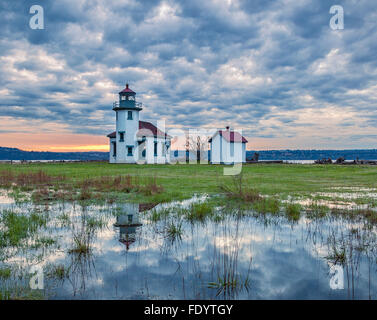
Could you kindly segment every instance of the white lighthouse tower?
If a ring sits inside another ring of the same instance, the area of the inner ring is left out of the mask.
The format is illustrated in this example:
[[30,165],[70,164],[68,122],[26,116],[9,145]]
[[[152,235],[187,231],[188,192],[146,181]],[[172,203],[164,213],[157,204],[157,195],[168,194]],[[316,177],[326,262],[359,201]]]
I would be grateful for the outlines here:
[[136,134],[139,128],[139,113],[142,109],[141,104],[136,102],[136,93],[129,88],[128,84],[126,84],[126,88],[119,93],[119,102],[114,102],[113,109],[116,113],[116,138],[111,147],[111,151],[116,154],[117,162],[124,163],[135,163],[136,147],[135,143],[136,141]]
[[127,83],[126,88],[119,93],[119,101],[113,103],[113,109],[116,113],[116,131],[106,136],[110,138],[110,163],[136,163],[141,161],[147,163],[170,163],[170,151],[171,137],[159,129],[151,123],[139,120],[139,113],[142,109],[142,104],[136,101],[136,93],[130,89]]

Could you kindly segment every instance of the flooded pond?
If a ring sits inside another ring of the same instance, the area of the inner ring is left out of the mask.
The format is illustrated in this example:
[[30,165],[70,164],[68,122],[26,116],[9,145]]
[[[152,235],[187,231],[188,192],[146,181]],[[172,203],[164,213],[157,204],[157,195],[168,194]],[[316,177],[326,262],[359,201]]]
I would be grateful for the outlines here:
[[[242,214],[235,208],[216,209],[216,214],[210,218],[199,221],[186,219],[180,212],[181,208],[187,208],[192,201],[165,205],[135,204],[130,203],[122,204],[82,206],[76,203],[62,203],[46,205],[35,205],[28,203],[15,204],[2,197],[0,207],[2,218],[0,224],[0,297],[7,298],[34,295],[37,291],[40,297],[51,299],[377,299],[377,258],[376,249],[377,237],[376,228],[361,218],[350,220],[341,216],[328,216],[321,218],[314,218],[304,215],[294,223],[283,216],[273,215]],[[18,238],[6,239],[10,229],[23,232]],[[38,283],[30,288],[31,281],[36,279]],[[30,224],[28,228],[22,229],[23,224]],[[199,198],[193,201],[205,201]]]

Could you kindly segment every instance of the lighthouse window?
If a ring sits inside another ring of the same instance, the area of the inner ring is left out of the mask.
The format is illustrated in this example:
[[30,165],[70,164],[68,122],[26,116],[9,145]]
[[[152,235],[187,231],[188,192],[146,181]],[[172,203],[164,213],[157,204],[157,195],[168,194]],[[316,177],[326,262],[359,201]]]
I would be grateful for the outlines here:
[[127,148],[127,152],[128,152],[127,156],[132,156],[133,155],[132,150],[133,152],[133,147],[132,146],[128,146]]
[[116,147],[116,142],[112,142],[113,146],[113,157],[116,157],[117,150]]
[[132,111],[128,111],[128,118],[126,119],[131,120],[133,119]]
[[119,142],[124,142],[124,132],[119,132]]
[[157,142],[154,142],[154,156],[157,156]]

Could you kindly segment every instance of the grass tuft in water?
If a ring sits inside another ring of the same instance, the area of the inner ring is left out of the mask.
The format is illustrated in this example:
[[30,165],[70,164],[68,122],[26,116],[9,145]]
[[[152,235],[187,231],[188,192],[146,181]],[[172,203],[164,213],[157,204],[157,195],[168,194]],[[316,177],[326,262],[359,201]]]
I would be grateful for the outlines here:
[[67,251],[69,252],[67,253],[74,254],[85,255],[89,255],[92,251],[91,247],[91,243],[93,235],[94,230],[92,229],[84,229],[78,232],[74,232],[73,237],[73,247]]
[[208,284],[208,288],[214,289],[218,290],[216,295],[218,296],[222,294],[222,293],[226,293],[244,290],[249,290],[250,286],[250,280],[248,277],[245,279],[240,278],[242,277],[237,276],[234,278],[230,279],[224,278],[220,278],[215,282],[209,282]]
[[233,182],[233,184],[226,185],[222,185],[219,187],[222,192],[225,193],[226,196],[231,199],[235,199],[253,203],[257,201],[260,201],[262,198],[259,192],[253,188],[249,186],[244,186],[243,179],[243,174],[242,171],[239,175],[232,176]]
[[256,212],[266,214],[264,213],[269,213],[276,214],[280,212],[280,208],[281,204],[279,200],[274,198],[263,198],[253,203],[252,207]]
[[104,218],[100,217],[90,217],[86,218],[86,225],[89,231],[93,231],[97,229],[102,229],[106,227],[107,225],[107,223]]
[[337,249],[335,245],[332,247],[332,251],[328,256],[324,257],[335,265],[336,264],[338,264],[345,265],[346,261],[346,251],[344,247]]
[[286,204],[285,210],[287,218],[293,221],[297,221],[300,219],[301,213],[302,208],[300,204],[289,202],[291,203]]
[[184,210],[184,212],[186,219],[192,222],[195,221],[203,221],[208,217],[212,217],[214,213],[214,208],[207,202],[202,202],[200,203],[193,203],[189,208],[189,209]]
[[163,218],[165,218],[169,216],[170,210],[168,208],[164,208],[162,209],[153,209],[151,212],[150,216],[150,220],[153,222],[157,222],[161,220]]
[[57,219],[59,222],[61,227],[68,227],[71,223],[70,217],[69,213],[65,212],[63,212],[63,213],[58,216],[57,215]]
[[78,196],[78,200],[85,201],[85,200],[89,200],[93,198],[93,194],[89,189],[88,185],[84,184],[80,190],[80,192]]
[[34,244],[30,245],[30,248],[36,249],[37,248],[42,248],[40,247],[46,248],[54,245],[58,242],[56,240],[50,237],[40,236],[42,237],[37,237],[34,242]]
[[330,211],[328,207],[324,205],[320,205],[316,202],[313,202],[308,206],[307,215],[310,218],[322,218],[326,216],[329,212]]
[[58,280],[63,280],[69,277],[69,268],[66,267],[62,264],[55,265],[51,264],[53,265],[48,265],[46,268],[46,275],[51,278],[54,278]]
[[172,242],[176,240],[180,240],[183,234],[182,226],[183,225],[179,222],[175,224],[175,223],[171,221],[168,224],[166,227],[166,232],[168,239],[170,239]]

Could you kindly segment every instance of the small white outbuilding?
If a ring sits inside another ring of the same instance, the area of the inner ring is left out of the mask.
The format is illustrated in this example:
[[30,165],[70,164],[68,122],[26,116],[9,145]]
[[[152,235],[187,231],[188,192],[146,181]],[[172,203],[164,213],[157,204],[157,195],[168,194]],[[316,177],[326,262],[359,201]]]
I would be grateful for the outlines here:
[[227,164],[242,163],[246,162],[246,144],[248,141],[239,132],[232,130],[227,127],[226,130],[218,130],[209,140],[210,144],[211,154],[210,158],[212,164]]

